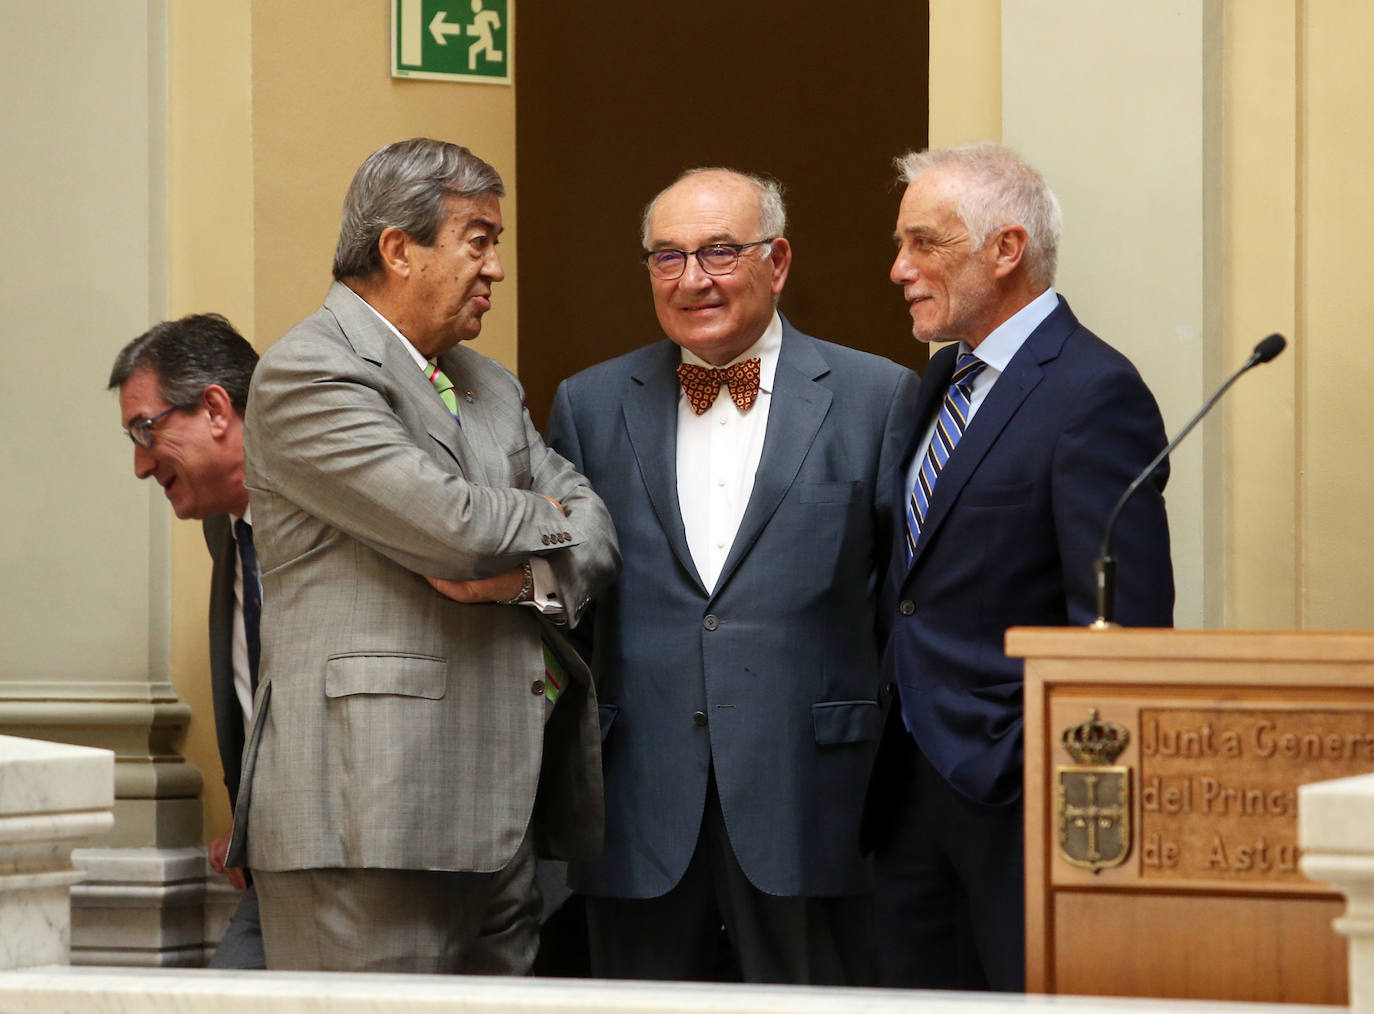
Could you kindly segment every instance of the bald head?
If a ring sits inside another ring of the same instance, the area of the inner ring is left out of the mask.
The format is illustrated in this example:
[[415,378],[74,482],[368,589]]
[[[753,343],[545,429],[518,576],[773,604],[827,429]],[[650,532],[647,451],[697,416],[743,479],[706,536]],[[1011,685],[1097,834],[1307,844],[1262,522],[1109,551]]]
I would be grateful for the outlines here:
[[772,320],[788,274],[792,251],[781,231],[786,223],[778,186],[759,177],[724,169],[704,169],[687,172],[653,199],[646,210],[643,239],[646,250],[661,255],[671,251],[678,272],[650,269],[650,279],[658,322],[669,339],[712,365],[723,366],[733,361],[759,340]]
[[641,226],[641,239],[644,249],[650,249],[651,223],[654,212],[661,199],[678,187],[732,189],[738,194],[750,194],[756,206],[758,217],[757,224],[760,237],[780,237],[786,234],[786,215],[781,186],[777,181],[758,175],[722,167],[700,167],[687,170],[654,197],[644,209]]

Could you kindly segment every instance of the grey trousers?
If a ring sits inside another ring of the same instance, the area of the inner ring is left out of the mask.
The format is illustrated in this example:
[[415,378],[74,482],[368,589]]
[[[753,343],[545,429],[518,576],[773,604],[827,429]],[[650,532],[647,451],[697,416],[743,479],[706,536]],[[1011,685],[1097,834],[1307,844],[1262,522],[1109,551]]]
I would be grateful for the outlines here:
[[541,901],[536,882],[533,850],[527,838],[507,867],[495,873],[370,869],[312,869],[277,872],[254,871],[260,899],[267,966],[274,970],[300,970],[523,975],[529,973],[537,950]]
[[217,969],[266,969],[266,965],[256,885],[251,883],[243,893],[208,966]]

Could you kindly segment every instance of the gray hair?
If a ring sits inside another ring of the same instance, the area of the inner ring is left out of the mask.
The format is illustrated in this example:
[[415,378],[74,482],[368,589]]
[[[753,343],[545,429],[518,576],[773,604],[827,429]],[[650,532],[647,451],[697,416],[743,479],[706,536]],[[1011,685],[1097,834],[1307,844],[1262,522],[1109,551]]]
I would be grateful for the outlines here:
[[759,214],[760,238],[779,238],[786,234],[786,211],[784,206],[782,185],[775,179],[726,167],[708,167],[691,168],[683,172],[649,202],[643,210],[641,224],[641,242],[646,251],[651,243],[650,228],[652,215],[660,199],[677,184],[688,178],[707,173],[726,173],[742,179],[753,186],[758,193],[760,209]]
[[340,231],[333,264],[333,277],[339,281],[372,276],[383,267],[377,240],[386,228],[399,228],[422,246],[432,245],[446,218],[445,199],[450,196],[468,199],[506,196],[503,182],[494,168],[463,146],[427,138],[415,138],[378,148],[356,171],[345,198]]
[[1049,287],[1054,282],[1062,220],[1059,202],[1040,174],[1011,149],[991,142],[978,142],[919,152],[911,151],[895,160],[901,183],[908,184],[927,171],[946,168],[957,173],[964,183],[955,213],[968,230],[975,250],[980,248],[996,230],[1006,226],[1019,224],[1029,235],[1025,257],[1028,279],[1037,286]]
[[137,370],[149,369],[157,376],[162,399],[171,405],[184,406],[195,404],[206,388],[213,384],[222,387],[229,395],[234,408],[241,417],[246,408],[250,380],[259,355],[222,315],[210,313],[192,315],[158,324],[123,347],[117,354],[106,389],[121,388]]

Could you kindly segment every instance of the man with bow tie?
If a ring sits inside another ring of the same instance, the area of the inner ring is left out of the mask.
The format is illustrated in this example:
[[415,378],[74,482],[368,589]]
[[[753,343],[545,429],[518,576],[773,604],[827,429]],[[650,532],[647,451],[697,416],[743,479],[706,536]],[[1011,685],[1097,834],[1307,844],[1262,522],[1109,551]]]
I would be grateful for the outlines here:
[[857,983],[868,982],[870,871],[859,849],[859,820],[867,772],[882,726],[883,704],[877,601],[893,531],[895,472],[913,417],[916,376],[892,362],[803,335],[775,309],[792,263],[780,190],[773,181],[729,170],[700,168],[683,174],[648,206],[643,223],[644,256],[664,340],[584,371],[560,385],[551,416],[548,441],[590,480],[609,508],[620,538],[624,573],[596,602],[580,633],[592,641],[601,715],[607,820],[603,858],[572,865],[572,885],[587,896],[593,974],[602,976],[707,980],[734,963],[746,981]]

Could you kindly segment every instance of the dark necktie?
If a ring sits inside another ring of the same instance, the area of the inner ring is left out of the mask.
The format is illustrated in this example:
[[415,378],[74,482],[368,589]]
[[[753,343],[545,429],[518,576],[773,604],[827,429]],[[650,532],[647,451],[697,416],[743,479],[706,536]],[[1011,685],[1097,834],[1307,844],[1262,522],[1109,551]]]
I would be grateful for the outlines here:
[[757,397],[760,385],[761,357],[754,357],[723,368],[714,368],[685,363],[678,365],[677,372],[684,392],[695,413],[699,415],[707,411],[716,399],[722,384],[727,386],[732,400],[741,411],[748,411]]
[[975,378],[987,365],[970,352],[959,356],[933,435],[907,502],[906,510],[907,532],[907,563],[911,563],[937,479],[968,425],[972,389]]
[[251,691],[255,697],[257,689],[260,648],[261,589],[257,559],[253,541],[251,524],[239,518],[234,524],[237,547],[242,571],[242,607],[246,639]]

